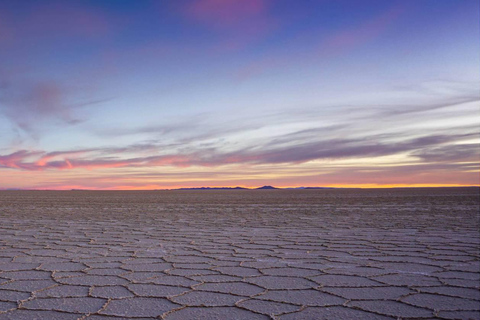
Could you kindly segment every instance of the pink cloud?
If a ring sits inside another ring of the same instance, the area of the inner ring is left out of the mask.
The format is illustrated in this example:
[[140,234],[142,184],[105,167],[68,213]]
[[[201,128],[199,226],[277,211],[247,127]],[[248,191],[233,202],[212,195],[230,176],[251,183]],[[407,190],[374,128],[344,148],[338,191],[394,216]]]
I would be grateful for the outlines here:
[[200,25],[216,32],[221,38],[218,44],[213,50],[217,52],[240,50],[265,38],[277,29],[280,25],[279,21],[271,15],[270,8],[273,2],[270,0],[199,0],[190,2],[182,8],[183,16],[189,21]]
[[324,53],[329,54],[336,54],[344,52],[373,41],[387,31],[390,25],[405,11],[405,7],[397,5],[378,15],[352,28],[345,29],[335,32],[320,43],[319,50]]
[[5,43],[12,39],[13,37],[13,31],[9,26],[9,21],[7,20],[8,16],[4,13],[0,12],[0,43]]
[[12,168],[19,169],[21,168],[20,164],[24,159],[36,154],[25,150],[21,150],[16,152],[15,152],[8,155],[0,156],[0,166],[8,168]]
[[[110,150],[94,149],[85,149],[83,150],[63,151],[47,153],[40,151],[34,151],[22,150],[6,155],[0,155],[0,167],[33,171],[41,171],[51,169],[63,170],[70,169],[86,169],[90,170],[106,168],[139,167],[164,166],[168,166],[187,167],[196,164],[195,155],[169,155],[159,156],[139,157],[122,159],[112,156],[105,158],[97,155]],[[112,151],[113,156],[118,152]]]
[[113,26],[107,14],[96,7],[90,6],[80,2],[76,2],[59,1],[57,2],[51,2],[47,5],[40,2],[33,2],[25,6],[21,15],[16,14],[14,10],[6,4],[0,7],[0,41],[7,43],[21,43],[33,45],[38,41],[51,38],[68,37],[97,38],[109,34]]
[[[294,57],[291,53],[280,55],[264,57],[250,62],[244,66],[240,67],[234,75],[237,80],[243,81],[272,70],[287,69],[292,68],[292,61],[299,61],[304,64],[310,64],[315,63],[320,59],[331,58],[343,54],[374,41],[388,31],[389,27],[406,11],[405,5],[396,5],[381,13],[371,18],[352,26],[334,31],[324,38],[319,40],[313,39],[314,49],[307,51],[309,52],[294,51]],[[297,38],[285,46],[295,48],[305,45],[297,43],[298,39]]]
[[193,20],[214,28],[236,28],[240,25],[246,25],[249,21],[263,19],[267,13],[270,1],[264,0],[200,0],[196,1],[192,1],[184,7],[186,15]]
[[35,131],[35,128],[44,121],[50,119],[58,119],[67,123],[74,123],[78,121],[74,116],[73,107],[67,101],[68,90],[55,82],[49,81],[44,81],[32,82],[14,79],[4,79],[4,93],[0,100],[0,111],[9,119],[19,127],[26,131],[31,132]]
[[[46,167],[48,164],[50,162],[56,158],[61,157],[59,158],[64,158],[67,156],[71,157],[72,156],[77,156],[86,154],[92,150],[85,149],[85,150],[72,151],[62,152],[53,152],[42,155],[38,160],[36,160],[34,164],[38,167]],[[68,166],[68,162],[66,167],[70,166],[71,168],[71,162]]]
[[[33,171],[54,170],[121,168],[128,167],[143,168],[164,166],[183,167],[201,166],[206,167],[219,167],[232,164],[244,164],[250,166],[261,164],[300,164],[315,160],[329,160],[363,158],[367,157],[373,158],[410,152],[413,158],[425,164],[426,171],[439,170],[449,170],[460,171],[469,170],[471,165],[478,156],[478,145],[458,145],[453,142],[476,136],[475,133],[454,135],[432,135],[409,139],[395,143],[384,141],[378,141],[378,137],[374,136],[362,139],[349,139],[323,140],[306,143],[299,143],[304,137],[286,136],[284,141],[274,141],[259,148],[247,148],[225,153],[216,148],[200,149],[194,149],[187,153],[177,153],[173,151],[162,155],[126,157],[127,154],[143,154],[142,151],[155,152],[151,145],[114,148],[85,149],[45,153],[47,152],[22,150],[0,157],[0,167],[7,168]],[[419,150],[423,152],[416,154]]]
[[42,166],[38,166],[33,170],[56,169],[85,169],[92,170],[99,169],[131,167],[142,167],[165,166],[188,167],[194,165],[195,161],[194,157],[190,155],[166,155],[164,156],[140,157],[136,158],[120,159],[104,159],[100,158],[82,159],[67,159],[56,161],[45,162]]
[[42,10],[37,10],[32,15],[30,19],[33,25],[42,26],[47,30],[54,32],[62,31],[67,33],[81,36],[94,37],[105,35],[110,31],[111,26],[105,14],[98,10],[84,6],[74,5],[71,3],[61,2],[54,6],[41,6]]

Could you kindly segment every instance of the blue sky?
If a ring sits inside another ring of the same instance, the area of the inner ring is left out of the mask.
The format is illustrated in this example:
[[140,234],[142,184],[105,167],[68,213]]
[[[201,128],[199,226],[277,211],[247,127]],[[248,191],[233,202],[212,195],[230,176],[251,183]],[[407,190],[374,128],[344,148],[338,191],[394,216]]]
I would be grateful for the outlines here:
[[209,0],[185,1],[4,1],[0,6],[0,188],[40,188],[145,189],[209,185],[219,186],[275,184],[281,186],[309,186],[478,185],[480,108],[479,94],[479,2],[474,0],[357,1]]

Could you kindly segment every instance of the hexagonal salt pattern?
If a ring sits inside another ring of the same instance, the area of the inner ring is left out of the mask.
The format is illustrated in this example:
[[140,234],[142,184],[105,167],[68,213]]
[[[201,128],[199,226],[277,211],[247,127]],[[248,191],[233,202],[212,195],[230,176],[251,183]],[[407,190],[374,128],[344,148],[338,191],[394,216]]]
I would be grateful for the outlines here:
[[283,190],[104,192],[71,191],[59,192],[35,191],[0,191],[0,319],[171,319],[480,319],[479,188],[437,189],[345,190]]

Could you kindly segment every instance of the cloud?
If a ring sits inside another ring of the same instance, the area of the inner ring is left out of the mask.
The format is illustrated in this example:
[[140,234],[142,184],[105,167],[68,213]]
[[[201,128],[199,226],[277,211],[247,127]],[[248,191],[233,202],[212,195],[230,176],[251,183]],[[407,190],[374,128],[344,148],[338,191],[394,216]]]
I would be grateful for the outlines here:
[[7,155],[0,155],[0,167],[18,169],[29,169],[29,167],[24,167],[23,163],[25,159],[43,154],[43,152],[32,151],[24,150],[20,150]]
[[[39,176],[59,179],[58,186],[53,181],[50,187],[64,186],[111,188],[155,188],[191,185],[260,185],[267,183],[286,185],[308,184],[314,185],[351,184],[431,183],[478,184],[479,144],[474,142],[478,137],[478,129],[475,125],[463,126],[456,120],[440,128],[408,127],[409,124],[422,123],[436,114],[436,110],[451,107],[451,115],[456,111],[475,112],[458,105],[474,97],[457,95],[442,102],[434,101],[416,106],[406,104],[373,108],[366,106],[347,107],[343,106],[334,106],[329,110],[311,108],[293,113],[276,110],[267,114],[247,114],[217,124],[208,114],[158,125],[100,130],[96,135],[110,138],[116,135],[134,136],[141,135],[149,139],[130,145],[107,146],[96,148],[82,148],[52,152],[22,150],[0,155],[0,168],[2,174]],[[393,125],[378,130],[379,119]],[[409,118],[417,112],[424,112],[424,118]],[[45,184],[32,182],[30,186],[49,186]],[[359,121],[358,115],[365,116]],[[6,181],[14,181],[7,176]],[[395,110],[409,111],[404,113]]]
[[271,0],[198,0],[186,2],[182,9],[183,16],[191,23],[197,24],[214,32],[222,38],[214,50],[221,51],[240,50],[265,38],[278,28],[281,23],[270,14],[270,9],[273,3]]
[[335,31],[321,42],[319,48],[320,52],[330,55],[338,54],[347,51],[351,50],[357,47],[373,41],[387,31],[390,26],[407,10],[403,5],[394,5],[387,10],[376,16],[364,21],[356,26]]
[[78,150],[62,152],[63,151],[57,152],[52,152],[44,154],[37,160],[36,160],[34,164],[39,168],[45,167],[51,161],[56,158],[61,157],[65,158],[69,156],[76,156],[85,154],[89,152],[95,151],[95,149],[81,149],[83,150]]
[[267,14],[270,1],[264,0],[199,0],[195,1],[190,1],[184,8],[185,14],[192,19],[212,27],[221,29],[227,27],[236,28],[240,25],[244,25],[253,19],[261,19]]
[[52,33],[63,33],[69,36],[76,35],[84,37],[96,37],[105,35],[109,33],[111,26],[106,15],[96,8],[78,4],[65,2],[61,1],[53,5],[45,6],[43,5],[33,11],[28,19],[33,27],[37,28],[40,27],[42,32],[49,31]]
[[296,61],[304,65],[318,64],[319,60],[335,58],[343,54],[351,52],[357,48],[375,41],[378,38],[384,35],[395,22],[407,9],[405,4],[397,4],[390,7],[386,10],[357,23],[331,31],[327,34],[319,37],[319,34],[323,34],[324,30],[314,29],[310,30],[308,50],[303,52],[301,48],[305,47],[306,43],[301,43],[298,39],[305,41],[304,37],[305,33],[301,34],[288,40],[282,47],[291,49],[287,51],[280,51],[275,55],[265,55],[253,60],[238,68],[234,75],[237,80],[244,81],[254,77],[273,70],[276,72],[283,69],[289,70],[297,67],[297,65],[292,65],[292,61]]
[[442,99],[443,101],[439,102],[425,103],[421,105],[388,105],[388,109],[384,110],[380,113],[380,116],[386,115],[387,116],[392,116],[409,114],[420,113],[442,109],[454,107],[465,103],[480,102],[480,95],[473,93],[469,94],[471,95],[466,94],[466,95],[454,97],[446,98]]
[[[226,139],[229,135],[240,134],[264,127],[264,124],[256,123],[252,123],[248,120],[242,121],[225,121],[221,123],[212,123],[206,119],[210,116],[206,113],[193,116],[189,118],[185,117],[180,120],[170,119],[167,124],[163,124],[147,125],[139,127],[123,127],[94,129],[93,132],[100,137],[115,137],[124,136],[147,135],[151,137],[147,142],[151,149],[170,148],[179,147],[188,149],[191,144],[203,144],[201,145],[211,144],[220,140]],[[143,148],[142,143],[138,147]]]
[[[319,174],[308,176],[306,180],[315,185],[400,185],[436,185],[434,184],[443,185],[447,184],[454,185],[480,185],[480,179],[476,173],[466,166],[458,164],[435,164],[426,163],[422,164],[416,164],[388,166],[377,166],[374,168],[366,166],[362,167],[347,168],[337,167],[332,168],[327,172],[319,172]],[[296,184],[294,177],[291,184]]]
[[148,125],[137,127],[126,127],[106,128],[102,128],[95,130],[95,133],[100,136],[110,137],[127,136],[141,134],[152,134],[158,136],[162,136],[172,134],[182,134],[180,133],[199,129],[200,124],[199,123],[200,120],[196,117],[194,117],[186,121],[176,122],[170,120],[168,124]]
[[0,39],[4,45],[13,43],[18,44],[20,43],[34,45],[36,42],[48,39],[69,38],[73,37],[85,39],[96,39],[108,35],[112,29],[112,25],[107,15],[97,7],[90,6],[80,2],[53,1],[46,5],[41,3],[31,2],[21,2],[11,1],[0,4]]
[[21,72],[14,74],[0,70],[0,116],[2,115],[13,123],[17,127],[26,132],[32,136],[38,136],[42,129],[56,124],[69,125],[74,125],[84,121],[85,114],[79,112],[84,108],[91,105],[104,103],[110,99],[90,99],[85,97],[88,90],[81,91],[73,85],[61,84],[57,81],[45,79],[29,79],[28,75]]
[[291,145],[286,146],[276,147],[275,143],[252,150],[241,150],[231,153],[223,155],[219,155],[217,159],[211,159],[212,163],[230,163],[235,162],[246,163],[302,163],[314,160],[325,160],[355,158],[377,157],[402,153],[415,151],[429,147],[452,142],[457,140],[476,136],[476,134],[467,134],[463,135],[434,135],[421,137],[394,143],[389,143],[385,141],[379,141],[376,136],[366,137],[362,139],[334,139],[298,144],[295,136]]
[[44,121],[51,119],[55,119],[65,123],[72,124],[76,123],[80,120],[74,115],[73,106],[67,103],[67,89],[52,81],[41,81],[35,82],[6,80],[0,90],[0,111],[9,119],[19,127],[25,131],[32,132]]
[[3,44],[9,42],[13,37],[13,30],[10,29],[7,23],[7,15],[3,12],[0,9],[0,44]]
[[[191,165],[195,162],[192,155],[171,154],[155,156],[140,157],[120,158],[124,153],[133,151],[140,152],[143,146],[134,145],[126,148],[83,149],[77,150],[48,152],[22,150],[6,155],[0,155],[0,167],[14,169],[19,169],[33,171],[40,171],[52,169],[97,169],[104,168],[135,167],[164,166],[168,165],[182,167]],[[143,148],[149,149],[152,147],[146,144]]]
[[[438,150],[442,150],[442,145],[464,139],[476,137],[476,134],[463,134],[461,135],[430,135],[395,143],[380,142],[375,136],[359,139],[338,139],[324,140],[278,147],[275,143],[255,147],[251,147],[231,152],[223,152],[215,148],[206,148],[193,150],[188,153],[170,153],[141,157],[134,157],[124,158],[125,152],[141,150],[142,146],[137,145],[130,148],[121,148],[89,149],[43,153],[24,150],[0,157],[0,165],[7,168],[29,170],[35,171],[53,169],[88,169],[134,167],[147,167],[166,166],[183,167],[198,166],[213,167],[231,164],[280,164],[293,163],[297,164],[317,160],[341,159],[375,157],[411,152],[416,156],[425,158],[429,156],[421,151],[433,147],[432,152],[438,154]],[[152,145],[146,145],[142,147],[152,151]]]
[[324,136],[330,135],[347,128],[349,126],[346,124],[339,124],[337,125],[330,125],[312,128],[297,131],[280,136],[273,139],[269,142],[269,145],[277,145],[297,143],[305,143],[305,142],[318,140],[318,137],[321,136],[326,137]]
[[[412,155],[417,157],[421,159],[426,162],[433,163],[475,163],[476,170],[478,169],[480,160],[480,143],[472,143],[470,144],[456,144],[416,151]],[[475,135],[477,139],[480,135]]]

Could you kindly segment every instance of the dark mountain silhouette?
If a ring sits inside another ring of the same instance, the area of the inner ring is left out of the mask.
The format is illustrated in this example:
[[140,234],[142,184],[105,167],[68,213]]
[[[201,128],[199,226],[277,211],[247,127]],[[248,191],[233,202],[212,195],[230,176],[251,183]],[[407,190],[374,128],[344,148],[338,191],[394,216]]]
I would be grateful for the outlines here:
[[277,189],[279,188],[274,188],[276,187],[265,185],[267,186],[263,186],[255,189],[259,190],[263,190],[265,189],[268,190]]

